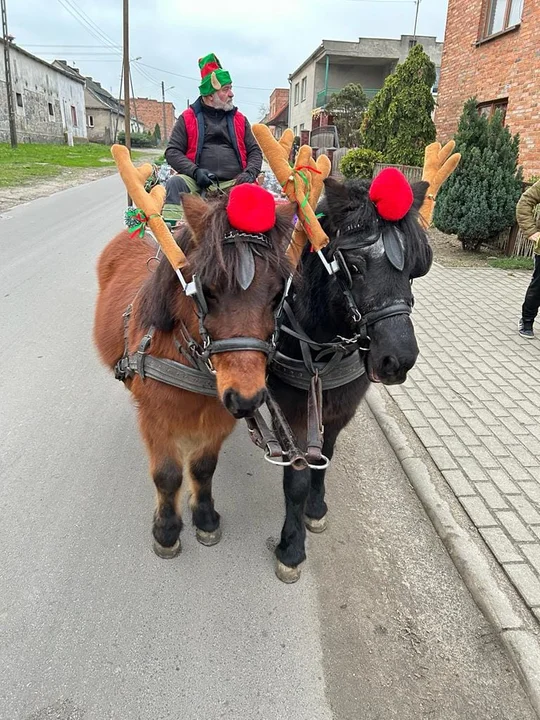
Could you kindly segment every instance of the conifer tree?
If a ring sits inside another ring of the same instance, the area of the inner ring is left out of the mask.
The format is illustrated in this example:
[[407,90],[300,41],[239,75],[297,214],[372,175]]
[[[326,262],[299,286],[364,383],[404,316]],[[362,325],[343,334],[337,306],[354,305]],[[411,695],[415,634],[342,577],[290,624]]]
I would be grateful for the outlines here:
[[438,195],[434,216],[434,225],[443,232],[457,235],[465,250],[477,250],[484,241],[494,237],[512,225],[515,219],[515,206],[522,192],[522,172],[518,165],[519,135],[512,136],[508,128],[504,127],[502,112],[496,111],[490,119],[478,112],[476,98],[471,98],[465,103],[455,139],[457,151],[462,154],[462,159],[457,169],[445,183]]
[[382,153],[387,163],[422,166],[425,147],[435,140],[436,134],[432,116],[434,105],[434,99],[431,91],[436,79],[435,66],[424,51],[421,45],[417,44],[410,52],[406,61],[397,66],[396,70],[387,78],[382,88],[369,105],[363,119],[362,132],[365,147]]

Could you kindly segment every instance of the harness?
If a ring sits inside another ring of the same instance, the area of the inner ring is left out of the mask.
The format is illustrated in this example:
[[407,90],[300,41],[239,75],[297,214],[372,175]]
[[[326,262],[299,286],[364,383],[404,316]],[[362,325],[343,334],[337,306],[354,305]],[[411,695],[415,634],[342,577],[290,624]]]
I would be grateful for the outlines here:
[[[124,324],[124,352],[122,357],[116,364],[114,369],[116,379],[123,381],[137,374],[143,379],[147,377],[183,389],[210,396],[217,396],[215,373],[211,359],[214,354],[241,351],[258,351],[269,355],[272,349],[272,344],[257,338],[241,336],[222,340],[213,340],[207,331],[204,322],[209,309],[199,277],[195,273],[190,283],[186,281],[180,269],[175,270],[181,282],[185,294],[193,299],[198,320],[198,328],[201,341],[196,341],[182,322],[180,329],[184,345],[175,337],[175,344],[180,354],[188,361],[189,365],[165,358],[158,358],[149,354],[155,328],[151,327],[141,340],[135,353],[129,353],[129,322],[133,307],[133,302],[128,306],[123,314]],[[234,244],[238,239],[252,246],[269,246],[270,242],[265,235],[234,231],[225,236],[223,244]],[[281,312],[281,303],[277,310]]]
[[[313,469],[327,468],[330,460],[322,454],[324,431],[322,416],[323,392],[347,385],[365,374],[365,362],[370,342],[367,328],[384,319],[401,314],[411,315],[413,305],[400,301],[362,315],[352,293],[352,274],[340,249],[336,250],[330,263],[321,249],[318,254],[325,269],[338,285],[346,301],[350,322],[355,331],[350,338],[339,336],[333,341],[324,343],[313,341],[303,330],[287,300],[283,304],[283,314],[278,317],[277,332],[289,335],[299,342],[302,359],[290,357],[276,349],[269,361],[269,371],[286,384],[308,393],[307,416],[306,453],[301,453],[295,445],[291,446],[289,436],[283,437],[283,428],[274,422],[276,432],[272,433],[259,410],[247,421],[252,440],[265,451],[265,460],[278,465],[291,465],[298,469],[307,466]],[[382,238],[386,256],[392,265],[401,271],[404,266],[404,255],[403,246],[397,228],[389,227],[364,239],[363,245],[370,245]],[[358,245],[358,241],[351,241],[359,226],[348,226],[342,233],[351,237],[340,244],[343,250]],[[280,454],[288,456],[287,462],[277,459]],[[276,411],[268,405],[273,419]],[[281,447],[282,453],[278,454],[275,449]]]
[[[324,440],[323,413],[323,392],[347,385],[365,375],[365,362],[370,342],[368,328],[383,319],[412,312],[412,304],[400,301],[362,315],[352,293],[353,277],[341,250],[336,250],[330,262],[321,250],[318,254],[328,274],[338,285],[346,301],[349,319],[354,332],[350,337],[337,336],[332,342],[316,342],[308,336],[299,323],[287,298],[292,284],[292,275],[288,279],[280,302],[274,314],[275,330],[269,342],[249,337],[237,337],[224,340],[212,340],[203,323],[209,310],[199,278],[195,273],[191,282],[186,281],[180,270],[176,271],[186,295],[193,299],[198,318],[200,342],[192,337],[182,322],[181,331],[183,344],[175,337],[175,346],[189,364],[153,356],[149,353],[155,328],[151,327],[143,337],[134,353],[129,352],[128,331],[133,302],[124,313],[124,354],[115,367],[115,377],[123,382],[137,374],[143,379],[149,378],[181,389],[217,398],[215,374],[211,359],[212,355],[225,352],[258,351],[267,354],[269,371],[283,382],[307,393],[307,419],[306,452],[300,449],[286,418],[268,389],[266,405],[271,418],[272,430],[259,410],[246,420],[251,438],[265,453],[264,457],[269,463],[296,468],[326,469],[330,461],[322,452]],[[384,238],[384,231],[363,240],[365,245],[373,244],[382,236],[387,258],[399,270],[403,270],[403,249],[399,237],[391,234]],[[251,246],[269,246],[269,241],[265,235],[234,231],[223,239],[225,245],[241,240]],[[278,340],[281,332],[298,341],[302,359],[289,357],[278,349]],[[352,237],[358,226],[349,226],[343,233]],[[341,245],[344,250],[359,243],[345,240]]]

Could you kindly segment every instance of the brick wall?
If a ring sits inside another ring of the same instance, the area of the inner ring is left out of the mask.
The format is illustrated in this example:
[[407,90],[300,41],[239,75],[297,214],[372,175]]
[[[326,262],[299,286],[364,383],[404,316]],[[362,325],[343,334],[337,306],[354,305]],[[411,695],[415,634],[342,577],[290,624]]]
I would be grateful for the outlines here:
[[270,97],[270,102],[269,113],[270,117],[273,117],[288,104],[289,100],[289,88],[275,88]]
[[169,102],[165,102],[166,118],[166,132],[167,136],[165,139],[163,124],[163,103],[156,100],[145,98],[135,98],[131,103],[131,112],[135,117],[135,105],[138,118],[146,127],[152,133],[157,123],[160,127],[162,140],[168,139],[175,123],[175,107],[173,103]]
[[540,28],[540,2],[536,0],[524,0],[521,24],[517,29],[511,30],[478,44],[483,36],[489,0],[449,0],[448,12],[437,107],[435,118],[439,141],[447,141],[455,133],[464,102],[475,94],[479,103],[508,98],[506,124],[513,133],[520,132],[520,162],[524,165],[525,178],[532,174],[540,174],[540,45],[538,32]]

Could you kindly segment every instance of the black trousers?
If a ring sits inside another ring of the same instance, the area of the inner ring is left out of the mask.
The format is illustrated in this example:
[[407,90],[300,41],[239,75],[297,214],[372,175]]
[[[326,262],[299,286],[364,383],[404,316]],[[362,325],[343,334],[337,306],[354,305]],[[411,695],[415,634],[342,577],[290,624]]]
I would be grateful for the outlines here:
[[188,186],[184,179],[179,175],[173,175],[166,181],[166,191],[165,204],[180,204],[180,193],[189,193],[190,191]]
[[525,323],[533,323],[537,315],[540,305],[540,254],[534,254],[535,262],[534,269],[531,281],[526,293],[524,302],[522,308],[522,318]]

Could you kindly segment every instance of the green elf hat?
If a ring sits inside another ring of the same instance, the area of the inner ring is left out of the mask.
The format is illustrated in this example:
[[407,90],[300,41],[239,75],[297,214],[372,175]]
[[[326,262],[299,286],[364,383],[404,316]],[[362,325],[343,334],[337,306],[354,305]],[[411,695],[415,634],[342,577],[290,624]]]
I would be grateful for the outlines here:
[[199,59],[198,61],[202,79],[199,88],[201,96],[207,96],[212,94],[219,90],[225,85],[232,84],[232,81],[229,72],[222,69],[219,59],[212,53]]

